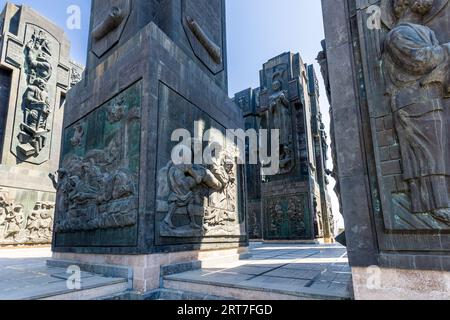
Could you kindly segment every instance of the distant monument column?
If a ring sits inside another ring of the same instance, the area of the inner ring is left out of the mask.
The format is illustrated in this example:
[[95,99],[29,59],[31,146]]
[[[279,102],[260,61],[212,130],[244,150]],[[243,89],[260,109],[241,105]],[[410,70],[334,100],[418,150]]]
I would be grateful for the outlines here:
[[[226,129],[239,129],[244,127],[242,112],[227,96],[227,71],[224,0],[174,0],[170,1],[126,0],[93,0],[92,7],[88,59],[85,79],[68,95],[63,128],[63,150],[58,177],[55,182],[58,189],[53,247],[55,260],[48,262],[58,264],[62,260],[89,266],[104,264],[128,267],[133,270],[133,290],[144,292],[159,288],[161,266],[202,260],[203,266],[214,262],[214,256],[223,259],[237,259],[247,251],[247,235],[244,199],[245,171],[237,163],[233,136],[225,140]],[[190,161],[180,161],[181,154]]]
[[7,3],[0,16],[0,46],[1,50],[0,63],[0,245],[51,244],[55,203],[55,190],[48,175],[58,168],[62,119],[66,93],[77,82],[75,75],[81,75],[83,68],[69,60],[70,45],[62,29],[53,24],[30,8]]
[[248,89],[236,94],[234,98],[235,103],[243,110],[247,129],[278,129],[280,133],[280,166],[277,174],[262,176],[260,165],[247,165],[247,206],[250,237],[255,240],[297,240],[313,241],[323,239],[328,242],[333,242],[331,223],[332,214],[327,189],[327,172],[326,167],[327,139],[320,113],[318,83],[313,67],[304,64],[299,54],[284,53],[268,61],[260,72],[261,87],[255,90]]
[[337,170],[335,175],[338,181],[345,221],[349,257],[353,270],[356,299],[449,299],[450,259],[450,146],[448,138],[450,119],[450,33],[448,27],[450,9],[449,0],[409,1],[391,0],[371,1],[372,6],[353,0],[322,0],[327,47],[319,56],[330,92],[332,107],[334,153]]

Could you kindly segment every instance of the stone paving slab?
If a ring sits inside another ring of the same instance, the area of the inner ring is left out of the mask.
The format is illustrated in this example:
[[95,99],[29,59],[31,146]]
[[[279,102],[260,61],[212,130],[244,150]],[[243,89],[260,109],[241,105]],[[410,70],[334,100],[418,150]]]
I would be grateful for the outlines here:
[[165,277],[165,280],[172,281],[190,282],[197,285],[202,284],[208,286],[227,286],[234,288],[251,289],[261,291],[270,291],[301,296],[305,295],[317,296],[323,299],[330,298],[352,299],[352,282],[351,271],[348,261],[345,248],[338,245],[293,245],[259,244],[250,246],[250,251],[252,255],[250,259],[228,264],[224,264],[214,269],[205,269],[192,271]]
[[47,266],[46,261],[51,258],[51,251],[48,249],[36,249],[0,250],[0,300],[27,300],[38,299],[78,292],[83,292],[83,290],[108,286],[112,286],[126,282],[128,280],[121,278],[109,278],[86,272],[81,272],[81,291],[76,291],[72,290],[67,287],[67,280],[70,276],[65,269],[52,267]]

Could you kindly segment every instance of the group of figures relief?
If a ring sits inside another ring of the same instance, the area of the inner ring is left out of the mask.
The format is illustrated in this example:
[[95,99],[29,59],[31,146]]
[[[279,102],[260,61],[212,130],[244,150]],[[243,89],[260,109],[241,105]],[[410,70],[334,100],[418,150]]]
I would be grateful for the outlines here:
[[391,108],[398,140],[401,150],[401,158],[403,166],[403,178],[409,189],[411,201],[411,213],[416,214],[429,214],[439,221],[450,224],[450,201],[447,157],[449,145],[448,113],[446,114],[446,98],[450,97],[450,43],[440,43],[436,34],[430,27],[426,26],[425,18],[434,10],[436,6],[448,1],[426,0],[391,0],[388,4],[393,13],[393,23],[385,40],[383,61],[388,93],[391,98]]
[[111,229],[131,229],[137,225],[139,204],[138,177],[139,172],[137,162],[139,158],[140,138],[140,84],[138,83],[127,89],[69,127],[65,129],[64,142],[65,147],[60,168],[56,174],[49,174],[57,192],[55,226],[56,234],[95,233],[101,237],[103,233]]
[[62,167],[58,172],[58,180],[54,175],[50,176],[58,192],[57,209],[59,214],[55,226],[56,231],[62,233],[82,231],[94,231],[100,229],[120,228],[135,225],[137,221],[137,203],[135,179],[134,175],[125,168],[113,168],[117,158],[117,147],[114,142],[105,150],[92,150],[83,157],[72,155],[66,158]]
[[160,226],[161,237],[189,237],[234,235],[239,227],[237,194],[238,192],[235,160],[224,151],[212,159],[212,163],[208,165],[184,164],[175,164],[171,161],[160,171],[158,179],[159,184],[158,199],[161,204],[159,212],[167,212]]
[[23,205],[17,204],[9,200],[7,194],[0,190],[0,243],[5,244],[45,244],[51,242],[53,231],[53,216],[55,205],[53,202],[37,202],[32,211],[27,215]]
[[45,33],[46,32],[35,30],[25,48],[25,71],[27,87],[23,96],[22,108],[23,112],[23,120],[20,126],[19,141],[18,149],[24,157],[38,156],[47,143],[47,136],[50,131],[50,126],[49,121],[52,110],[49,94],[49,82],[53,74],[52,61],[52,46]]

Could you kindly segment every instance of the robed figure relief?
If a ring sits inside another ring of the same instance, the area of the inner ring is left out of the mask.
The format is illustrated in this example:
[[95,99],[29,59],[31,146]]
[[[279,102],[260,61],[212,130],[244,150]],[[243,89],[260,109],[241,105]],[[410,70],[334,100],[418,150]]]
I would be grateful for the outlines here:
[[434,31],[428,27],[424,25],[424,18],[433,8],[435,0],[392,0],[392,6],[397,22],[386,38],[384,52],[384,61],[388,91],[390,96],[395,126],[401,151],[403,170],[403,179],[409,186],[411,202],[411,211],[415,214],[430,214],[439,221],[450,223],[450,209],[449,192],[446,173],[446,154],[449,142],[448,137],[449,129],[446,124],[444,98],[449,95],[449,85],[448,76],[449,70],[450,44],[441,44],[438,40]]
[[293,139],[292,118],[289,99],[287,90],[283,90],[283,84],[280,77],[280,74],[275,74],[273,78],[272,87],[272,93],[269,98],[269,113],[272,120],[272,128],[275,129],[280,130],[280,173],[287,173],[292,169],[293,157]]

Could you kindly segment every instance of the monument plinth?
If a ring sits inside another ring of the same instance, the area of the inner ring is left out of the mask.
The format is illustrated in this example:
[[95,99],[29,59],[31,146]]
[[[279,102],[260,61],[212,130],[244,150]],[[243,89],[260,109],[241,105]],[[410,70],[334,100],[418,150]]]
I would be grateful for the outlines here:
[[[242,113],[228,97],[226,90],[226,59],[224,2],[219,0],[209,1],[106,1],[94,0],[86,77],[68,96],[64,121],[63,148],[57,185],[58,189],[53,247],[55,259],[92,264],[109,264],[132,267],[134,290],[145,292],[159,287],[160,269],[163,265],[201,260],[208,261],[211,257],[230,256],[237,258],[245,249],[247,242],[243,188],[246,179],[242,167],[237,165],[235,145],[226,139],[226,129],[243,128]],[[179,163],[174,161],[173,150],[183,140],[184,150],[196,161]],[[204,151],[212,148],[213,141],[223,141],[215,146],[208,163],[204,161]]]
[[81,66],[69,60],[70,45],[62,29],[58,27],[28,7],[7,4],[0,16],[0,193],[0,245],[27,245],[51,243],[55,202],[55,190],[48,175],[57,169],[59,160],[61,127],[66,94],[69,89],[77,83],[83,70]]

